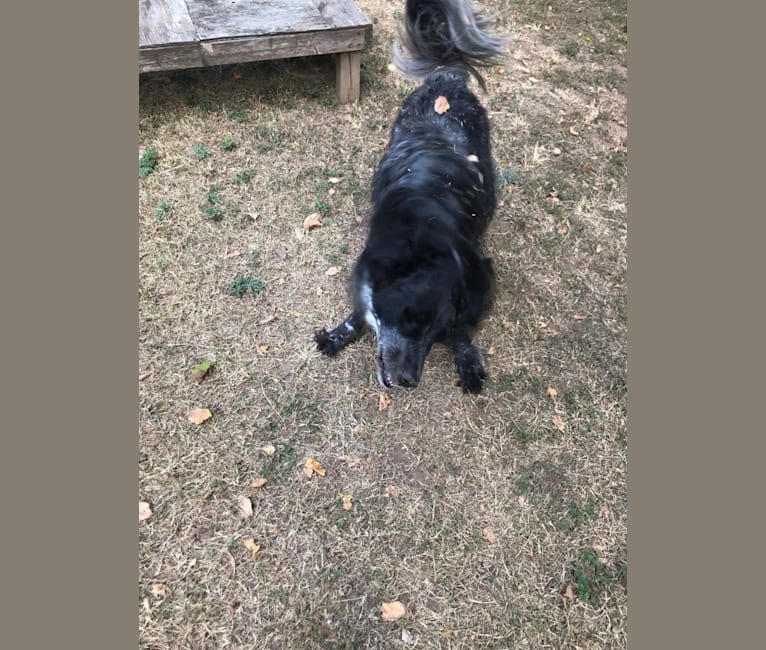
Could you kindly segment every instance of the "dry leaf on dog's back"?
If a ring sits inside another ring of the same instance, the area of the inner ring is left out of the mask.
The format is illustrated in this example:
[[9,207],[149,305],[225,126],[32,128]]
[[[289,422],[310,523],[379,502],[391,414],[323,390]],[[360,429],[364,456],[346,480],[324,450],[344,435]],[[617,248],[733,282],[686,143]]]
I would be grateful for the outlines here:
[[450,105],[446,97],[442,96],[438,96],[435,101],[434,106],[435,113],[442,114],[448,111],[450,107]]
[[241,514],[247,518],[251,517],[253,514],[253,508],[252,503],[250,499],[244,496],[238,496],[237,500],[238,504]]
[[260,488],[267,484],[269,479],[265,478],[261,478],[263,477],[255,479],[251,484],[251,488]]
[[306,476],[311,476],[315,473],[323,477],[326,473],[326,470],[319,462],[312,458],[309,458],[306,462],[303,471]]
[[139,522],[146,520],[151,517],[153,513],[150,506],[148,502],[139,501]]
[[381,606],[381,616],[383,620],[389,621],[393,621],[403,617],[406,613],[406,609],[403,603],[399,601],[394,601],[390,602],[384,602]]
[[379,403],[378,407],[379,411],[383,411],[387,409],[390,405],[392,400],[388,394],[382,391],[379,398]]
[[303,226],[305,230],[311,230],[322,226],[321,219],[321,215],[317,212],[310,214],[304,221]]
[[467,156],[467,160],[477,163],[479,162],[479,160],[478,156],[474,154],[471,154]]
[[198,408],[193,410],[189,413],[188,418],[189,422],[196,424],[201,424],[213,416],[210,410],[205,408]]

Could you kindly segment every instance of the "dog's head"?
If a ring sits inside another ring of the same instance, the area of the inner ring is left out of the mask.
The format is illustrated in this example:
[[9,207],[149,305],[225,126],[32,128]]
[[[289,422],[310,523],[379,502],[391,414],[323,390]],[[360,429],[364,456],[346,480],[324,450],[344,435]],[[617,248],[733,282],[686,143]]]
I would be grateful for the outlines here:
[[361,272],[357,288],[357,303],[366,322],[377,336],[377,379],[383,387],[416,387],[420,381],[426,356],[434,343],[448,328],[455,315],[454,298],[457,279],[454,260],[449,257],[427,260],[419,265],[391,265],[384,267],[374,263]]

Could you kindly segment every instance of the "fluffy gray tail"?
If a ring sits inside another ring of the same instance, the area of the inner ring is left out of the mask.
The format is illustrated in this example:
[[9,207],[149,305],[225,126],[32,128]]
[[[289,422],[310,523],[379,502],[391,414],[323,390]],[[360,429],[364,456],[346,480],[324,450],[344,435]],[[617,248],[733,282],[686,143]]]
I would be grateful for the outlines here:
[[406,0],[405,16],[399,38],[394,46],[393,62],[406,78],[421,80],[440,67],[462,74],[466,79],[471,73],[484,89],[484,81],[478,69],[499,63],[508,39],[489,33],[491,20],[478,12],[471,0]]

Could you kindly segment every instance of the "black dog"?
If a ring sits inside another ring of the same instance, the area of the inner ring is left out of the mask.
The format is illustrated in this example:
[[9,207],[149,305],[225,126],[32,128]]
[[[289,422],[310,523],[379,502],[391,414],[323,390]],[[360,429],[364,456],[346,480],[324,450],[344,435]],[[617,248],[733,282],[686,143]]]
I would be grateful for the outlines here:
[[478,67],[496,62],[505,40],[488,34],[488,20],[477,14],[469,0],[407,0],[404,29],[394,53],[394,62],[405,75],[425,82],[406,99],[394,124],[388,148],[375,175],[372,190],[373,213],[365,249],[358,260],[352,276],[354,311],[331,332],[321,329],[314,334],[319,351],[331,357],[371,328],[377,336],[377,374],[380,385],[410,387],[418,385],[427,353],[437,340],[451,345],[463,392],[480,393],[485,378],[481,350],[471,343],[472,333],[491,304],[494,280],[491,260],[482,254],[481,239],[495,210],[495,172],[491,155],[487,114],[466,84],[471,74],[484,86]]

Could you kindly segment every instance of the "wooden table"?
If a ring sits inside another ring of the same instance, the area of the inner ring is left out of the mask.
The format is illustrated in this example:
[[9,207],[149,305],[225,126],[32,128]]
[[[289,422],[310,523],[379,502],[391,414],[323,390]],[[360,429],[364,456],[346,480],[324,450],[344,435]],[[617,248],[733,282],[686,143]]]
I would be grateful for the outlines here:
[[336,54],[336,87],[339,103],[353,102],[359,98],[360,61],[361,53],[372,37],[372,23],[351,0],[139,0],[139,72],[160,71],[324,54]]

